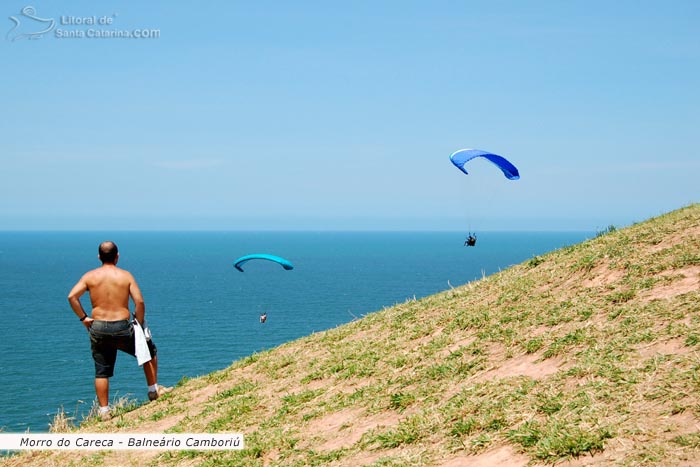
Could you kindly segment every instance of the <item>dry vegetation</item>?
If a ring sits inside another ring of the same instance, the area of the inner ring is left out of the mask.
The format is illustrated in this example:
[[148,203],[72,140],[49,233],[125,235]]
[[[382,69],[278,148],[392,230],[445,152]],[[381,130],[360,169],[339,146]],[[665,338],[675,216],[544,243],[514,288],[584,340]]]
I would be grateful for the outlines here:
[[5,459],[1,466],[416,466],[635,465],[700,465],[700,205],[694,205],[627,228],[608,231],[589,241],[540,256],[482,280],[429,297],[388,308],[351,323],[249,357],[208,376],[181,382],[174,392],[155,402],[138,408],[126,407],[114,420],[104,423],[90,418],[75,429],[66,424],[63,429],[88,432],[244,432],[245,451],[181,451],[29,452]]

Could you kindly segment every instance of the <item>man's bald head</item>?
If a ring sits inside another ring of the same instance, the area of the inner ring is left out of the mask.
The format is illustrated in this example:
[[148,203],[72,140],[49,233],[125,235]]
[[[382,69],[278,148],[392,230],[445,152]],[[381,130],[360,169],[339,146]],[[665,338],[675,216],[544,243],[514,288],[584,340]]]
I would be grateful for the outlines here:
[[114,242],[110,241],[103,241],[99,246],[98,252],[100,261],[105,264],[115,264],[118,254],[118,250],[117,246]]

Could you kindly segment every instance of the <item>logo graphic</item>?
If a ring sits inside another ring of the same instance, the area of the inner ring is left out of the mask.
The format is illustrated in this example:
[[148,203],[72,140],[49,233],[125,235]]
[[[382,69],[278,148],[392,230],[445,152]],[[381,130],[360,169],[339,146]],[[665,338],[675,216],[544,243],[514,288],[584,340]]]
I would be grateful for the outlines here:
[[[13,42],[22,39],[40,39],[45,34],[53,30],[56,25],[56,21],[52,18],[45,19],[36,16],[36,9],[32,6],[26,6],[21,11],[21,17],[10,16],[9,19],[14,22],[14,26],[6,35],[6,39]],[[22,22],[26,25],[27,29],[35,32],[19,32]]]

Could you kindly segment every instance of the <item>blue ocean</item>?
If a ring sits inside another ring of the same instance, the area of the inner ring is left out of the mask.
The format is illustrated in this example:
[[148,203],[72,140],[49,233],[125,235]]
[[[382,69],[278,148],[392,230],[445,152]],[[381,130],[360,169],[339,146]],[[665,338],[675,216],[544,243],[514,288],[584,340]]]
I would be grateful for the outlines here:
[[[415,297],[419,298],[473,281],[538,255],[593,237],[593,232],[481,232],[476,247],[464,247],[464,233],[455,232],[0,232],[0,308],[6,327],[0,342],[0,432],[44,432],[60,409],[79,422],[92,406],[94,370],[87,333],[66,302],[68,292],[85,271],[99,266],[97,247],[102,240],[115,240],[120,250],[119,266],[133,273],[146,300],[146,316],[159,354],[159,384],[173,386],[184,377],[191,378],[224,368],[240,358],[313,333],[332,328]],[[114,377],[110,381],[110,397],[146,401],[145,379],[134,358],[119,353]],[[295,265],[289,272],[271,261],[250,261],[241,273],[232,266],[235,258],[252,253],[267,253],[284,257]],[[269,316],[263,325],[258,318],[264,311]],[[84,308],[90,310],[87,293],[83,298]]]

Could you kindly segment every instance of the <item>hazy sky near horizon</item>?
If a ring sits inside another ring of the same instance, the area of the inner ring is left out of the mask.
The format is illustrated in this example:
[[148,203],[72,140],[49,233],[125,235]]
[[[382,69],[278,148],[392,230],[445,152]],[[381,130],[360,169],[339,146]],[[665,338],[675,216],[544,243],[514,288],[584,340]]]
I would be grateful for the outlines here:
[[[4,110],[0,123],[0,230],[43,229],[138,230],[142,229],[587,230],[626,225],[699,201],[700,55],[700,2],[604,1],[435,1],[265,2],[9,1],[0,6],[2,70],[0,86]],[[449,154],[466,146],[503,154],[520,169],[521,180],[509,181],[492,165],[475,160],[466,176],[450,164]],[[99,37],[135,32],[148,38]]]

